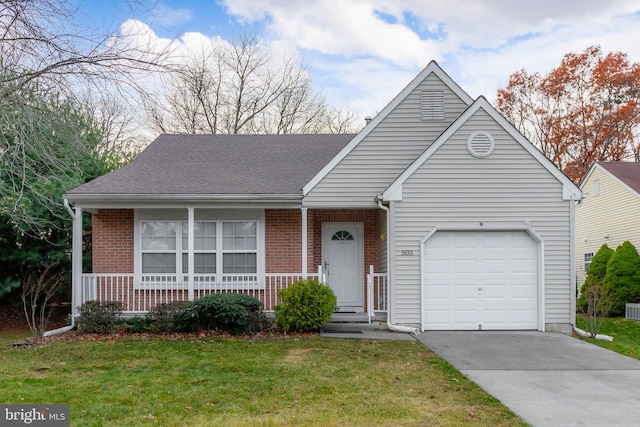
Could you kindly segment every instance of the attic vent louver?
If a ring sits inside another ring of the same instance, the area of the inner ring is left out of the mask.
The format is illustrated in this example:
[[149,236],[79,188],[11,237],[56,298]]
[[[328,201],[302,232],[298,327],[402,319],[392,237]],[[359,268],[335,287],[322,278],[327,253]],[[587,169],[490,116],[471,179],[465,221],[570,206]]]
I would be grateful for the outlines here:
[[444,96],[443,91],[421,91],[421,120],[442,120],[445,118],[444,103]]
[[491,155],[494,150],[495,144],[494,140],[491,134],[484,131],[476,131],[470,135],[467,141],[467,148],[470,154],[478,158],[485,158]]

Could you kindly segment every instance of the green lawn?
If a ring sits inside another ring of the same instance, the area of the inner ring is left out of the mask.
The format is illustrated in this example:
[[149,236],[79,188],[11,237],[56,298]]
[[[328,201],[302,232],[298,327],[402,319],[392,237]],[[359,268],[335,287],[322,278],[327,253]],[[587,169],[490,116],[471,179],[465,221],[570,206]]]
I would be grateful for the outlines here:
[[310,337],[266,340],[201,338],[170,340],[156,338],[58,342],[39,347],[12,348],[16,336],[0,338],[0,403],[70,403],[72,426],[271,426],[288,425],[356,426],[519,425],[526,425],[498,401],[485,393],[448,364],[417,342],[324,339],[316,336]]
[[[588,339],[589,342],[633,358],[640,359],[640,321],[624,319],[625,318],[609,318],[604,321],[602,328],[598,333],[612,336],[615,339],[611,342],[591,339]],[[578,315],[576,321],[577,326],[586,331],[585,321],[583,316]]]

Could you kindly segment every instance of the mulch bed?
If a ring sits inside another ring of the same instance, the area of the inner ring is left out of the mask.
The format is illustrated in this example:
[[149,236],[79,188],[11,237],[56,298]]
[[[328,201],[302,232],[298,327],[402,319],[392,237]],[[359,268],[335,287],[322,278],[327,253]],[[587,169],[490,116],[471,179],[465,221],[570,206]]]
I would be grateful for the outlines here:
[[113,342],[125,339],[130,340],[137,340],[160,339],[171,341],[191,341],[193,342],[205,339],[220,338],[234,340],[280,340],[299,339],[305,337],[318,336],[318,332],[302,333],[286,333],[270,331],[247,335],[234,335],[224,331],[214,330],[209,330],[190,333],[164,333],[138,332],[134,333],[126,332],[117,332],[109,334],[102,334],[80,333],[73,330],[67,332],[51,336],[36,338],[30,338],[20,341],[12,343],[13,347],[18,348],[40,347],[49,344],[57,342],[89,341]]
[[[267,331],[249,335],[233,335],[225,331],[213,330],[202,331],[193,333],[156,333],[146,332],[134,333],[123,331],[110,334],[98,334],[80,333],[73,330],[64,333],[42,338],[29,338],[13,343],[13,347],[20,348],[38,347],[56,342],[85,341],[115,341],[125,339],[135,340],[162,339],[171,341],[186,340],[192,341],[215,338],[260,340],[295,339],[304,337],[317,336],[318,332],[308,333],[285,333],[277,331]],[[25,319],[23,308],[14,308],[0,307],[0,334],[12,332],[22,332],[29,333],[29,329]],[[48,331],[66,326],[66,319],[70,312],[69,303],[53,307],[48,323]]]

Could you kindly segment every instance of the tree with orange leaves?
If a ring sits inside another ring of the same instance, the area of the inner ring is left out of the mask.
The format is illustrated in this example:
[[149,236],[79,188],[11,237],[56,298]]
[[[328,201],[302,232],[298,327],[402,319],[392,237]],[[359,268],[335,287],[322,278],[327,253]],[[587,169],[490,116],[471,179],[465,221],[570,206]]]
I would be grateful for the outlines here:
[[529,74],[523,69],[512,74],[506,88],[497,90],[497,109],[550,159],[561,170],[577,184],[595,161],[640,160],[640,145],[636,139],[640,126],[640,64],[629,62],[626,54],[619,52],[603,55],[600,46],[591,46],[581,53],[570,53],[565,55],[560,65],[545,76],[538,73]]

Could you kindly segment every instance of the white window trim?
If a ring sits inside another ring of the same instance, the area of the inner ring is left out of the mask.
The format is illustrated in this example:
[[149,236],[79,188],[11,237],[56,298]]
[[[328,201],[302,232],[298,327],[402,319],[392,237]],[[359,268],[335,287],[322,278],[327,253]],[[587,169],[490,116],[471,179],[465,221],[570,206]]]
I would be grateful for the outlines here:
[[[181,209],[134,210],[134,289],[156,290],[169,289],[175,287],[186,287],[188,283],[188,273],[182,273],[182,255],[185,251],[181,249],[182,243],[182,229],[181,223],[188,223],[186,207]],[[229,273],[236,276],[255,276],[255,281],[242,282],[242,289],[251,290],[259,290],[265,288],[264,277],[266,262],[265,215],[264,210],[253,209],[249,210],[240,210],[230,209],[226,210],[196,209],[194,222],[216,222],[216,274],[194,274],[195,277],[215,277],[215,282],[193,283],[195,289],[228,289],[230,284],[222,279],[226,274],[222,273],[223,253],[249,253],[253,250],[223,250],[222,222],[238,222],[255,221],[257,238],[256,261],[256,273]],[[142,271],[142,252],[141,223],[151,221],[177,222],[176,233],[176,274],[166,274],[166,276],[176,276],[176,282],[145,284],[141,283]]]
[[[595,255],[595,253],[593,252],[585,252],[583,256],[583,266],[585,274],[587,273],[588,268],[590,265]],[[587,256],[590,255],[590,258],[588,262],[587,260]]]

